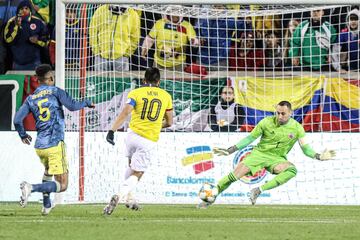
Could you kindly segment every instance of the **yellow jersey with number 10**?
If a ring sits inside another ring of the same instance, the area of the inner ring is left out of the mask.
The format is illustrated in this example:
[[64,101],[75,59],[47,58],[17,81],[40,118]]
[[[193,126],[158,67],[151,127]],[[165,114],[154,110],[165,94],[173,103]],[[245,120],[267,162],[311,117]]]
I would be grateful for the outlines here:
[[172,99],[170,94],[164,90],[158,87],[148,86],[144,86],[137,89],[133,90],[128,94],[128,98],[127,103],[134,107],[131,114],[130,129],[139,135],[150,140],[155,142],[158,141],[164,117],[166,111],[172,111]]

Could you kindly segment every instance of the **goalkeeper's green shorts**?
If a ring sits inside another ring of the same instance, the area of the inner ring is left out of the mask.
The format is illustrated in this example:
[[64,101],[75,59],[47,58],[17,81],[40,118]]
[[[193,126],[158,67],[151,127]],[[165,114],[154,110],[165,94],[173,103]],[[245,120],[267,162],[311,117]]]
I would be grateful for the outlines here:
[[244,165],[248,167],[250,170],[252,175],[253,175],[259,171],[264,168],[271,173],[273,173],[273,170],[279,163],[288,162],[286,158],[281,156],[277,156],[268,154],[255,150],[253,150],[250,154],[246,156],[244,160],[242,161]]

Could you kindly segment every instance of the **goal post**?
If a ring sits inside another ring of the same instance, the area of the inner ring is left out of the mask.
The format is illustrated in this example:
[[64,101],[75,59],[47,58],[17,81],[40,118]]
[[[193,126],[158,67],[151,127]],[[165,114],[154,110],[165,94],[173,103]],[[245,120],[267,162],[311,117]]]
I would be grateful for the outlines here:
[[[182,1],[181,5],[167,1],[152,1],[88,0],[57,0],[56,49],[56,84],[65,89],[76,99],[91,99],[97,108],[74,112],[65,110],[66,140],[70,164],[69,190],[64,194],[64,202],[104,202],[117,191],[124,177],[124,171],[128,163],[124,154],[123,139],[128,126],[128,120],[115,135],[115,148],[105,141],[107,131],[126,103],[127,93],[141,85],[146,67],[157,66],[161,71],[161,86],[172,95],[174,108],[174,125],[161,133],[157,148],[153,154],[154,160],[135,193],[140,202],[155,203],[195,203],[201,184],[205,182],[213,183],[226,174],[250,151],[250,147],[231,156],[220,158],[212,154],[213,146],[229,147],[248,135],[261,119],[274,114],[274,105],[283,100],[291,101],[294,110],[293,117],[303,125],[310,142],[317,152],[330,148],[336,149],[339,157],[332,161],[320,163],[305,157],[297,145],[289,154],[289,160],[297,166],[299,175],[287,184],[261,196],[264,204],[358,204],[360,187],[356,182],[360,177],[359,111],[360,107],[359,72],[350,68],[351,61],[342,54],[346,49],[340,47],[338,36],[347,25],[347,15],[355,7],[341,1],[328,1],[322,5],[315,5],[309,1],[303,1],[298,6],[288,2],[262,1],[260,6],[254,1],[208,1],[204,2]],[[255,176],[244,177],[219,198],[219,203],[246,203],[249,190],[274,177],[269,173],[263,171]],[[312,43],[304,33],[308,29],[312,11],[323,9],[326,27],[318,26],[322,33]],[[294,26],[291,35],[287,35],[292,19]],[[304,58],[299,54],[306,49],[309,55]],[[298,57],[300,66],[295,66],[293,59]],[[296,25],[305,29],[296,31]],[[348,68],[342,72],[338,67]]]

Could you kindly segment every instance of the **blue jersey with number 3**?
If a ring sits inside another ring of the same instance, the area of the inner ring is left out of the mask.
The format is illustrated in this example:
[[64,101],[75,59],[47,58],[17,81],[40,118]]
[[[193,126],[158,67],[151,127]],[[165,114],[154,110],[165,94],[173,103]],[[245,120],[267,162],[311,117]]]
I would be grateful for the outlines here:
[[68,93],[58,87],[45,85],[40,85],[32,95],[28,96],[15,116],[14,122],[15,128],[21,137],[27,136],[23,124],[23,120],[30,111],[32,113],[36,122],[37,138],[35,144],[35,148],[43,149],[58,145],[59,142],[64,140],[64,131],[65,127],[63,105],[71,111],[78,110],[91,105],[91,101],[87,100],[79,102],[71,98]]

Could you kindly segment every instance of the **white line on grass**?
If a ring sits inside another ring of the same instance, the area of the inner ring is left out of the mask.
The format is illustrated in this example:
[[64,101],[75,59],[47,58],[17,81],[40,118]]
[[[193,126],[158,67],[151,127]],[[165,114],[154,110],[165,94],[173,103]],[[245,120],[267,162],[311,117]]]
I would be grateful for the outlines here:
[[[355,220],[339,219],[336,220],[332,219],[288,219],[266,218],[235,218],[217,219],[205,218],[201,219],[195,218],[189,218],[167,219],[126,219],[126,220],[115,217],[107,217],[109,220],[126,222],[157,223],[195,223],[197,222],[202,223],[283,223],[306,224],[310,223],[325,224],[341,224],[358,223],[360,222]],[[99,219],[90,220],[86,219],[78,218],[71,218],[71,217],[64,219],[26,219],[7,219],[0,216],[0,220],[3,224],[4,222],[11,223],[73,223],[71,222],[91,223],[99,221]]]
[[272,206],[259,205],[255,206],[250,206],[248,207],[260,208],[271,209],[275,209],[294,210],[311,210],[309,211],[317,210],[323,210],[327,208],[331,210],[332,211],[354,211],[354,209],[345,209],[340,206],[330,205],[325,205],[320,207],[314,206],[305,207],[297,206],[290,206],[292,205],[287,206],[281,205],[283,206]]

